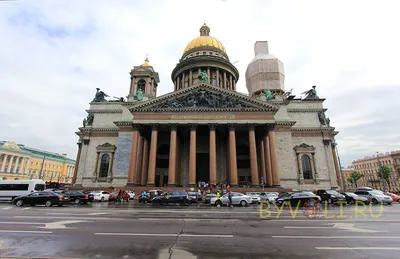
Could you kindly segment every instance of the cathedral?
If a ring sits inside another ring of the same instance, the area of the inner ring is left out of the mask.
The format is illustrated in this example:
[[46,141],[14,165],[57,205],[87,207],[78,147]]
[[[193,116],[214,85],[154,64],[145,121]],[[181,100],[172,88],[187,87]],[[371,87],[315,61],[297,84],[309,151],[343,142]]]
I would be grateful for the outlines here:
[[240,73],[231,62],[223,44],[210,35],[210,29],[205,23],[200,29],[200,35],[188,43],[171,75],[174,88],[172,92],[157,97],[157,89],[160,83],[159,75],[147,58],[142,65],[134,67],[130,72],[129,95],[118,100],[107,100],[108,95],[98,89],[87,111],[88,115],[79,131],[78,151],[73,181],[76,187],[149,187],[188,188],[196,186],[198,182],[207,182],[213,185],[227,183],[233,188],[248,188],[329,189],[338,187],[339,167],[334,147],[334,139],[337,132],[325,115],[324,98],[319,97],[315,85],[298,97],[285,90],[284,81],[285,77],[283,62],[270,54],[267,41],[257,41],[254,46],[255,57],[248,65],[245,75],[248,94],[239,93],[236,88]]

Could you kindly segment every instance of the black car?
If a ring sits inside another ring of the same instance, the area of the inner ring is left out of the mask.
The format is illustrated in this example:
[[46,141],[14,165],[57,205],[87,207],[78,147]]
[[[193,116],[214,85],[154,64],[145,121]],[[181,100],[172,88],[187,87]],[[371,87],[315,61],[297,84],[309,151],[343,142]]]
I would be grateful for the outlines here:
[[191,204],[191,200],[187,192],[185,191],[174,191],[170,192],[166,192],[161,195],[156,197],[152,199],[152,203],[161,205],[164,204],[174,204],[178,203],[184,205],[189,205]]
[[146,197],[142,197],[142,193],[139,197],[139,203],[151,203],[153,199],[154,198],[158,196],[162,195],[163,192],[159,190],[152,190],[148,192],[147,191],[147,195]]
[[202,196],[201,193],[195,192],[187,192],[192,203],[197,203],[202,200]]
[[68,196],[68,201],[71,202],[72,202],[77,205],[82,204],[80,203],[86,204],[89,200],[89,195],[79,191],[58,191],[55,193],[57,193]]
[[321,201],[324,202],[326,201],[329,204],[331,204],[339,202],[345,202],[346,200],[345,196],[341,194],[334,190],[318,190],[316,194],[321,197]]
[[300,206],[302,206],[307,202],[311,200],[315,200],[320,201],[320,197],[311,192],[294,192],[292,193],[287,193],[283,196],[280,197],[276,199],[276,204],[279,206],[283,205],[281,204],[287,205],[291,204],[290,205],[295,207],[299,205]]
[[370,203],[368,199],[366,197],[358,196],[357,194],[349,192],[342,192],[344,193],[340,193],[345,196],[346,202],[349,204],[356,204],[354,203],[359,202],[363,203],[368,204]]
[[32,206],[39,205],[45,205],[46,207],[50,207],[54,205],[61,206],[66,202],[68,202],[68,197],[51,191],[43,191],[39,192],[35,192],[28,195],[15,198],[13,201],[14,204],[19,207],[21,206],[28,205]]
[[94,200],[94,193],[93,195],[92,191],[84,190],[86,191],[80,191],[83,193],[88,195],[88,202],[93,202]]

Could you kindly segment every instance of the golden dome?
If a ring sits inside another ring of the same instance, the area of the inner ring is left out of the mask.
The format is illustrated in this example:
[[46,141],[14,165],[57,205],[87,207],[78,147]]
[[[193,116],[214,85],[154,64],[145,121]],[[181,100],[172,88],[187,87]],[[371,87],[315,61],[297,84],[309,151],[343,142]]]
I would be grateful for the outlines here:
[[204,22],[204,24],[200,29],[200,36],[194,39],[190,42],[189,42],[184,51],[184,54],[192,49],[205,46],[214,47],[222,51],[226,54],[226,52],[225,48],[220,41],[213,37],[209,36],[210,29]]
[[146,62],[141,65],[142,66],[151,66],[149,63],[148,57],[146,57],[145,61]]

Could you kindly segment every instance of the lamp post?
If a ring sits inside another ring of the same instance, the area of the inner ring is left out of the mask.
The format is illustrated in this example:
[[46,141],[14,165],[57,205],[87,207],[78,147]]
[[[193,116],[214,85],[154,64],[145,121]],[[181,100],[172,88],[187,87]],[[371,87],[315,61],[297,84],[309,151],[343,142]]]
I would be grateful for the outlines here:
[[379,152],[376,152],[377,154],[378,163],[380,176],[382,182],[383,188],[383,192],[386,192],[386,185],[385,181],[383,177],[382,166],[380,161]]
[[346,181],[345,183],[344,175],[343,173],[340,159],[337,147],[337,144],[335,140],[334,139],[333,146],[334,144],[336,154],[338,159],[340,170],[342,180],[342,184],[344,192],[348,191],[347,190]]
[[43,156],[43,158],[40,171],[39,174],[39,179],[42,179],[42,172],[45,160],[46,156]]

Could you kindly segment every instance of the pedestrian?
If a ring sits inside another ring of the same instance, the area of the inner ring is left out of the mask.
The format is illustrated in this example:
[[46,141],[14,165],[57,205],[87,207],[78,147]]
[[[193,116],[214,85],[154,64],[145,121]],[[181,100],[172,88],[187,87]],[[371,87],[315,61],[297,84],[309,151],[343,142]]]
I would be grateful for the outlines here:
[[229,207],[233,207],[232,200],[232,194],[229,188],[228,192],[229,206]]

